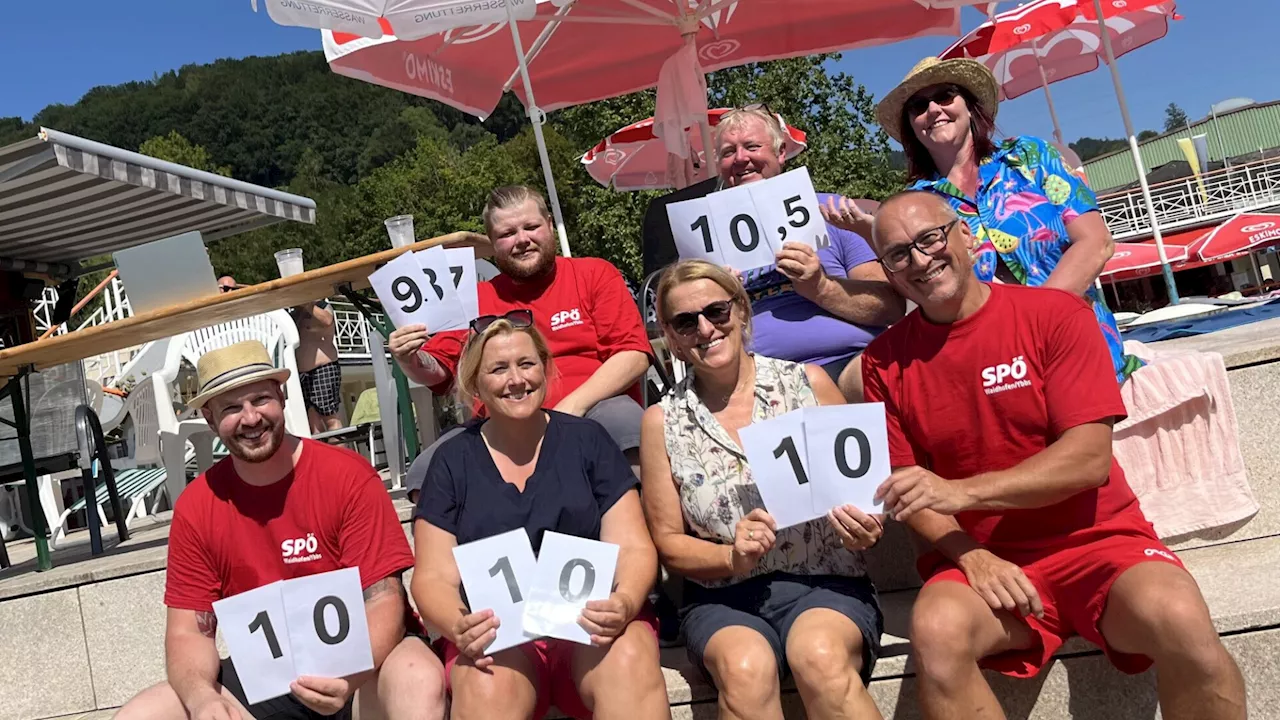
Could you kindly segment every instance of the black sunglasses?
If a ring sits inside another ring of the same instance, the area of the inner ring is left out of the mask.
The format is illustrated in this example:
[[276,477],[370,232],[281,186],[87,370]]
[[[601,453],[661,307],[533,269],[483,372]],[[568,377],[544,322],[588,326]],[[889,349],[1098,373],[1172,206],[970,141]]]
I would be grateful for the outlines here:
[[514,329],[524,329],[533,326],[533,314],[531,310],[525,309],[516,309],[501,315],[482,315],[471,321],[470,328],[475,334],[481,334],[494,323],[500,320],[506,320]]
[[671,318],[668,324],[677,333],[683,335],[690,335],[698,330],[700,316],[705,316],[710,323],[717,326],[726,324],[731,321],[733,304],[731,300],[712,302],[698,311],[680,313]]
[[936,103],[940,106],[945,106],[951,103],[956,97],[961,95],[960,87],[953,85],[945,85],[929,91],[923,90],[910,97],[904,105],[904,109],[909,117],[915,117],[926,112],[931,104]]

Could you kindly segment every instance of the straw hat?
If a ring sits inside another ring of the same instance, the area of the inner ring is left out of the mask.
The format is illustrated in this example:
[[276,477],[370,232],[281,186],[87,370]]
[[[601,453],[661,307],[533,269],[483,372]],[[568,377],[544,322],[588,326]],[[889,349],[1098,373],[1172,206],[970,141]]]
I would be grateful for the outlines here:
[[280,383],[286,382],[291,374],[289,370],[275,367],[265,346],[258,340],[249,340],[207,352],[199,358],[197,365],[199,392],[188,404],[191,408],[199,409],[211,398],[222,393],[257,382],[270,379]]
[[902,143],[900,132],[902,113],[907,100],[919,91],[929,86],[949,83],[963,87],[971,92],[981,105],[994,117],[998,109],[999,95],[999,86],[992,72],[983,64],[974,60],[961,58],[942,60],[936,57],[926,57],[914,66],[900,84],[887,94],[877,106],[877,118],[880,125],[890,137]]

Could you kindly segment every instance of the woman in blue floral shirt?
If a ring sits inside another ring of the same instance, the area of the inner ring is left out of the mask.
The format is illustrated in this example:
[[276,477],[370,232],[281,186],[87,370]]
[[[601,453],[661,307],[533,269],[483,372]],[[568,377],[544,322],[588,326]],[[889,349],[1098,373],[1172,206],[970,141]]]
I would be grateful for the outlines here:
[[[1113,316],[1093,284],[1114,251],[1114,242],[1103,220],[1093,191],[1065,167],[1060,152],[1042,139],[1028,136],[1011,137],[998,144],[993,139],[1000,88],[986,66],[973,60],[925,58],[877,105],[877,117],[887,133],[904,145],[909,187],[941,194],[970,226],[979,243],[974,251],[974,272],[984,281],[1059,288],[1081,295],[1093,308],[1108,345],[1118,381],[1122,382],[1142,364],[1136,357],[1124,355],[1122,339]],[[828,220],[864,230],[870,218],[848,202],[828,208]]]

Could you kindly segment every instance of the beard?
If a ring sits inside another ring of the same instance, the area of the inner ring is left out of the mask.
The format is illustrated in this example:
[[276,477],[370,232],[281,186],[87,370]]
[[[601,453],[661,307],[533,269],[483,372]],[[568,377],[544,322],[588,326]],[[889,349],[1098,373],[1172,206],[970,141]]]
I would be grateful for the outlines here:
[[501,273],[516,280],[528,280],[547,274],[553,268],[555,261],[555,252],[550,248],[538,246],[538,259],[531,263],[527,261],[523,262],[514,261],[510,256],[495,254],[494,259],[495,264]]
[[238,434],[228,437],[220,437],[229,453],[240,460],[250,463],[261,463],[270,460],[283,445],[286,429],[283,423],[277,424],[264,423],[263,434],[255,444],[249,444],[247,440]]

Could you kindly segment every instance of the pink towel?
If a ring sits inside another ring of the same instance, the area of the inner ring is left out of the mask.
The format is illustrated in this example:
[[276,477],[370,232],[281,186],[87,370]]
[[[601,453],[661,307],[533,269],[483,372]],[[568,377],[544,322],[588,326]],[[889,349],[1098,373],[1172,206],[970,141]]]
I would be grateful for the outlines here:
[[1260,509],[1247,480],[1225,364],[1219,353],[1159,351],[1138,342],[1125,342],[1125,350],[1149,362],[1120,388],[1129,417],[1114,428],[1113,451],[1145,513],[1162,539],[1217,527],[1249,518]]

